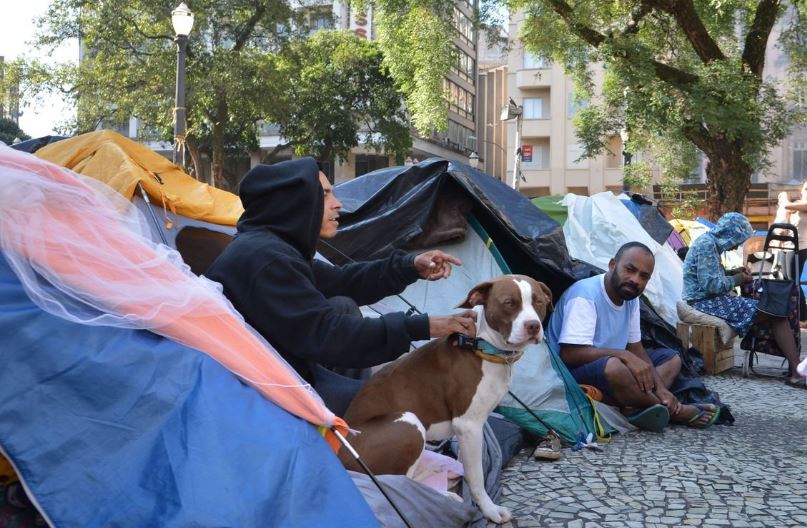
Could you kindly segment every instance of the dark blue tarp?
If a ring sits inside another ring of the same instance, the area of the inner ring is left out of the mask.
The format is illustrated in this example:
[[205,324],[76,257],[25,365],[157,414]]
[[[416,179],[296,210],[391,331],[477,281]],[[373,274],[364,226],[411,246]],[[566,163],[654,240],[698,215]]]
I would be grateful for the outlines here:
[[672,226],[659,211],[656,206],[639,194],[634,194],[629,200],[619,199],[631,212],[650,236],[659,244],[664,244],[667,240],[673,230]]
[[54,526],[98,527],[197,526],[257,527],[377,526],[375,519],[354,484],[315,428],[272,404],[208,356],[149,332],[75,324],[46,313],[32,303],[0,252],[0,337],[4,358],[0,374],[0,446],[17,468],[40,508]]
[[56,135],[52,136],[46,136],[30,139],[16,144],[10,145],[13,149],[29,153],[33,153],[45,146],[68,138],[68,136],[61,136]]
[[[343,205],[337,237],[319,246],[320,252],[336,263],[346,263],[345,255],[355,261],[382,257],[394,248],[407,248],[408,243],[428,229],[440,207],[459,193],[469,202],[472,213],[492,239],[513,273],[526,274],[544,282],[551,288],[556,299],[575,281],[602,272],[598,268],[570,257],[561,226],[518,192],[489,175],[465,165],[433,158],[409,167],[393,167],[379,170],[336,186],[334,192]],[[673,328],[661,319],[649,305],[641,303],[642,335],[649,346],[663,346],[680,350],[680,343]]]

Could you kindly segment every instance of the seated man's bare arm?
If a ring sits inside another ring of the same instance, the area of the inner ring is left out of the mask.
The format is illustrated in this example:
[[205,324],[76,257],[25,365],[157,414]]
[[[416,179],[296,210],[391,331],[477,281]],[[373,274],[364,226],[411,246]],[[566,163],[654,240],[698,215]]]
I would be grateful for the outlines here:
[[603,357],[614,357],[621,358],[626,354],[626,350],[599,348],[588,345],[580,345],[560,343],[560,355],[565,364],[571,369],[594,361]]

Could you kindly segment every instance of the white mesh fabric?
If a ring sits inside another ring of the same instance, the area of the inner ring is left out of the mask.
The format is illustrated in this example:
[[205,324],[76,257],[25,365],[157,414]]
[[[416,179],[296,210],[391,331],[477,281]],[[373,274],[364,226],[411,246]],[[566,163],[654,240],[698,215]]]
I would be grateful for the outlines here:
[[0,248],[32,301],[47,312],[77,323],[149,330],[205,352],[290,412],[319,425],[332,425],[334,418],[315,393],[265,340],[247,326],[239,314],[221,293],[218,284],[193,274],[175,250],[150,240],[146,220],[134,206],[101,182],[90,180],[28,154],[0,146]]

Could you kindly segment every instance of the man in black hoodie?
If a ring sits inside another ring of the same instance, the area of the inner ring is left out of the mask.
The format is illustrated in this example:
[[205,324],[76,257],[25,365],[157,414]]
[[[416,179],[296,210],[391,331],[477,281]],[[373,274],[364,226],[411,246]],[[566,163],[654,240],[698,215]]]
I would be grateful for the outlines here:
[[[377,318],[363,318],[357,308],[401,292],[418,278],[436,280],[450,276],[452,264],[462,264],[458,259],[437,250],[414,256],[398,250],[386,259],[335,267],[314,258],[318,239],[335,237],[341,205],[332,192],[332,187],[312,158],[303,158],[271,165],[259,165],[249,171],[242,180],[239,193],[245,210],[238,222],[236,237],[204,275],[224,285],[224,293],[251,326],[266,338],[301,376],[322,392],[318,379],[326,375],[321,365],[344,368],[366,368],[390,361],[407,352],[412,341],[444,336],[456,332],[474,336],[475,324],[473,311],[450,316],[407,315],[400,313],[390,313]],[[329,402],[326,394],[321,395],[336,413],[346,402]]]

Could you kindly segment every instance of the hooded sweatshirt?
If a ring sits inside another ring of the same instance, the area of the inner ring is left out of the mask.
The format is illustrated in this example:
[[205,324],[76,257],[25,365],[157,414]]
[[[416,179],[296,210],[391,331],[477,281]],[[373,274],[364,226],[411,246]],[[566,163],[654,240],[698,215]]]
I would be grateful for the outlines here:
[[685,301],[698,301],[712,297],[726,294],[736,286],[734,278],[726,275],[721,263],[720,254],[743,243],[752,236],[753,232],[752,226],[746,217],[739,213],[730,212],[721,217],[713,229],[697,238],[690,248],[685,259],[683,270],[683,289],[682,296]]
[[316,363],[334,367],[365,368],[393,360],[407,351],[412,340],[429,339],[429,324],[427,315],[407,316],[402,313],[390,313],[377,318],[369,318],[337,312],[327,299],[334,296],[348,296],[360,305],[371,304],[387,296],[401,292],[419,277],[414,264],[414,257],[398,250],[388,258],[375,261],[336,266],[314,259],[324,212],[324,192],[319,180],[319,169],[311,157],[270,165],[259,165],[247,172],[240,185],[240,197],[245,210],[239,220],[235,239],[214,262],[205,275],[223,285],[225,295],[250,325],[266,338],[302,377],[312,382],[311,365]]

